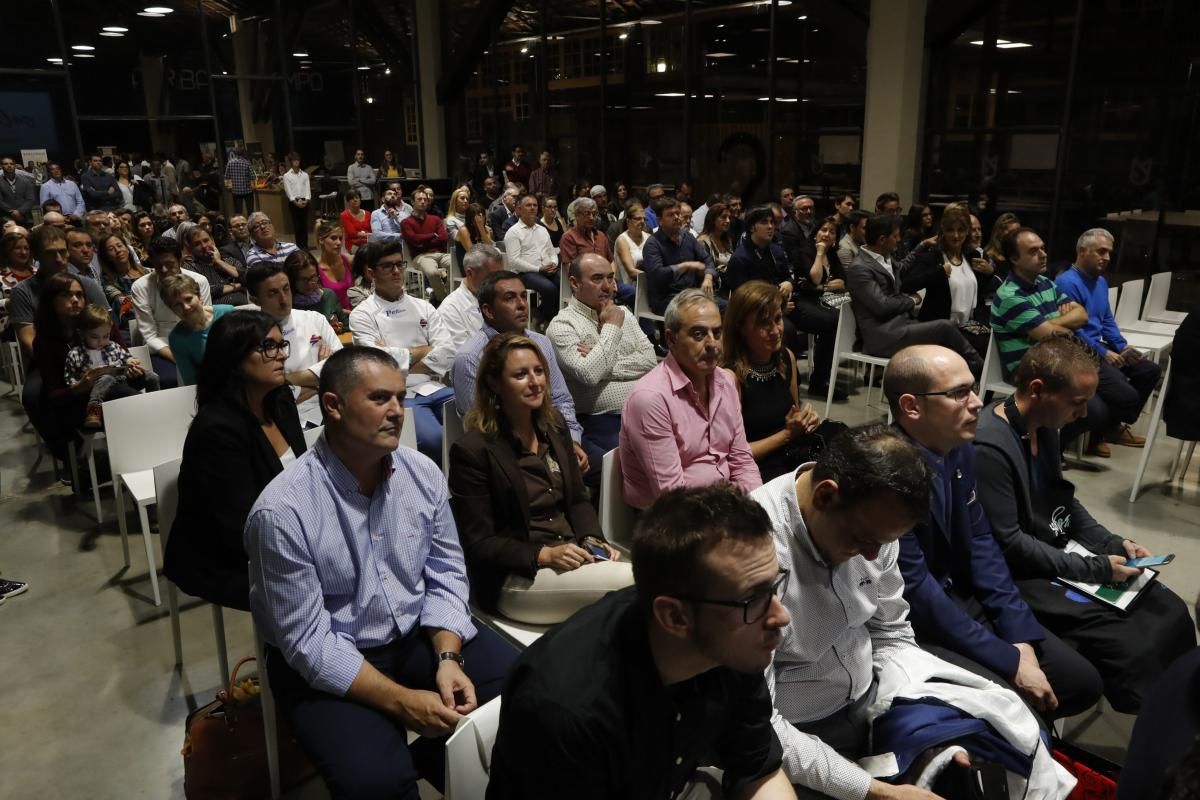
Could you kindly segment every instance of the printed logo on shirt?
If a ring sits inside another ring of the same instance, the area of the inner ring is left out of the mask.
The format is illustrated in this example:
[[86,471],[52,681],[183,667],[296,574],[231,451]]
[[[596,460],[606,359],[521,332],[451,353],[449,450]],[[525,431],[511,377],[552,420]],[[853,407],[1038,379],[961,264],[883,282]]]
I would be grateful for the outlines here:
[[428,325],[428,320],[424,318],[422,318],[419,322],[419,326],[425,329]]
[[400,308],[389,308],[384,310],[384,316],[390,318],[398,315],[402,315],[404,312],[404,308],[402,307]]
[[317,345],[320,343],[321,339],[320,335],[314,334],[310,336],[309,341],[310,345]]

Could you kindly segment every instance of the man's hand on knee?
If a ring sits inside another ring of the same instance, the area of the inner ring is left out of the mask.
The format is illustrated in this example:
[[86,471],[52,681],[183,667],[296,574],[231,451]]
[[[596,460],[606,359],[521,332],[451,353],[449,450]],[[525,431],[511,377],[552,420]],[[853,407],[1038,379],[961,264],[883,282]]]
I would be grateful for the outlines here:
[[[405,726],[423,736],[430,737],[446,736],[452,732],[463,715],[452,707],[447,707],[440,694],[432,691],[410,689],[401,687],[398,715]],[[439,669],[439,685],[441,680],[441,670]]]

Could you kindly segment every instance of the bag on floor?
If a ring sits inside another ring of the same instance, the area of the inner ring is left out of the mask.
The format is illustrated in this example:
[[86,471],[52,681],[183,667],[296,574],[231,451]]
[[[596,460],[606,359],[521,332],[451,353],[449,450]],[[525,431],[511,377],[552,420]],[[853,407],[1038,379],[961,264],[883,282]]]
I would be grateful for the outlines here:
[[[260,800],[271,797],[259,680],[255,677],[237,679],[242,666],[257,659],[249,657],[240,660],[233,669],[228,687],[218,693],[214,701],[190,713],[185,724],[185,740],[182,752],[185,771],[185,797],[189,800]],[[310,779],[315,772],[285,723],[277,719],[281,791]]]
[[1056,741],[1052,753],[1053,758],[1077,779],[1077,785],[1066,800],[1115,800],[1117,793],[1117,783],[1120,773],[1118,766],[1107,760],[1062,741]]

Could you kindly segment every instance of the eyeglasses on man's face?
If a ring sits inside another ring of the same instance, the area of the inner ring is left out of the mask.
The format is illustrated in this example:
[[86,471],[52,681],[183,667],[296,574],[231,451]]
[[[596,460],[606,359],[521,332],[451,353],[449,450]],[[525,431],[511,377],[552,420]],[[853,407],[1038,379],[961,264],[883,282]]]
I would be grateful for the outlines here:
[[769,586],[760,590],[750,597],[743,600],[716,600],[696,597],[682,596],[678,598],[692,603],[721,606],[742,609],[744,623],[748,625],[760,621],[769,611],[773,598],[781,596],[785,593],[791,570],[781,569],[774,582]]
[[286,340],[280,340],[269,338],[265,338],[256,350],[268,361],[277,358],[281,353],[286,357],[290,350],[290,343]]
[[384,261],[378,262],[374,267],[374,271],[381,273],[396,272],[400,272],[404,270],[406,263],[402,258],[398,260]]
[[973,393],[973,385],[965,385],[941,391],[920,392],[912,393],[918,397],[928,397],[943,396],[960,405],[964,404]]

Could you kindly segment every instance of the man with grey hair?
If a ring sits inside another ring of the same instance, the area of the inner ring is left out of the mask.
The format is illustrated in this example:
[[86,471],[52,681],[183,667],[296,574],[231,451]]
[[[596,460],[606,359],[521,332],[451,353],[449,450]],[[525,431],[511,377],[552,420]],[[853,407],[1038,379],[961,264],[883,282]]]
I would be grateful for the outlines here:
[[257,211],[251,214],[248,220],[248,224],[250,236],[254,243],[247,253],[246,262],[247,268],[266,261],[281,264],[285,261],[287,257],[298,250],[295,244],[279,241],[276,237],[274,225],[269,216],[265,212]]
[[506,232],[510,226],[510,221],[515,219],[515,211],[520,190],[515,184],[510,183],[505,185],[504,189],[500,196],[489,206],[487,214],[487,223],[492,232],[494,241],[503,241]]
[[723,360],[721,312],[713,299],[700,289],[686,289],[675,295],[666,308],[664,321],[668,350],[667,358],[636,382],[624,405],[620,437],[621,465],[626,502],[637,508],[646,509],[658,496],[675,488],[729,482],[748,492],[763,484],[746,439],[737,387],[732,377],[719,368]]
[[549,152],[541,152],[539,159],[539,167],[532,171],[529,178],[528,191],[542,199],[557,199],[560,189],[558,177],[553,170],[552,157]]
[[173,204],[168,207],[167,212],[170,227],[163,232],[162,236],[169,238],[176,238],[178,229],[181,224],[190,220],[190,216],[185,206],[181,204]]
[[1077,241],[1075,263],[1058,276],[1055,282],[1060,291],[1087,311],[1088,321],[1074,333],[1096,353],[1100,361],[1100,379],[1097,391],[1088,404],[1088,417],[1107,424],[1093,423],[1088,427],[1094,431],[1089,454],[1110,458],[1108,443],[1137,447],[1144,447],[1145,439],[1132,433],[1130,425],[1137,420],[1161,374],[1160,366],[1145,358],[1125,340],[1116,324],[1108,298],[1108,283],[1103,275],[1110,261],[1114,243],[1113,235],[1102,227],[1084,231]]
[[487,276],[504,268],[503,256],[493,244],[477,243],[467,252],[462,263],[465,278],[460,285],[447,295],[430,324],[432,337],[436,343],[423,361],[441,374],[449,374],[456,354],[464,343],[483,327],[484,321],[480,310],[478,296],[479,288]]
[[[599,213],[599,206],[596,201],[587,196],[574,201],[575,210],[574,225],[562,235],[559,244],[559,254],[563,264],[571,264],[578,258],[586,254],[594,254],[613,265],[614,256],[607,235],[596,224]],[[635,293],[634,284],[618,284],[616,301],[625,305],[632,305]]]

